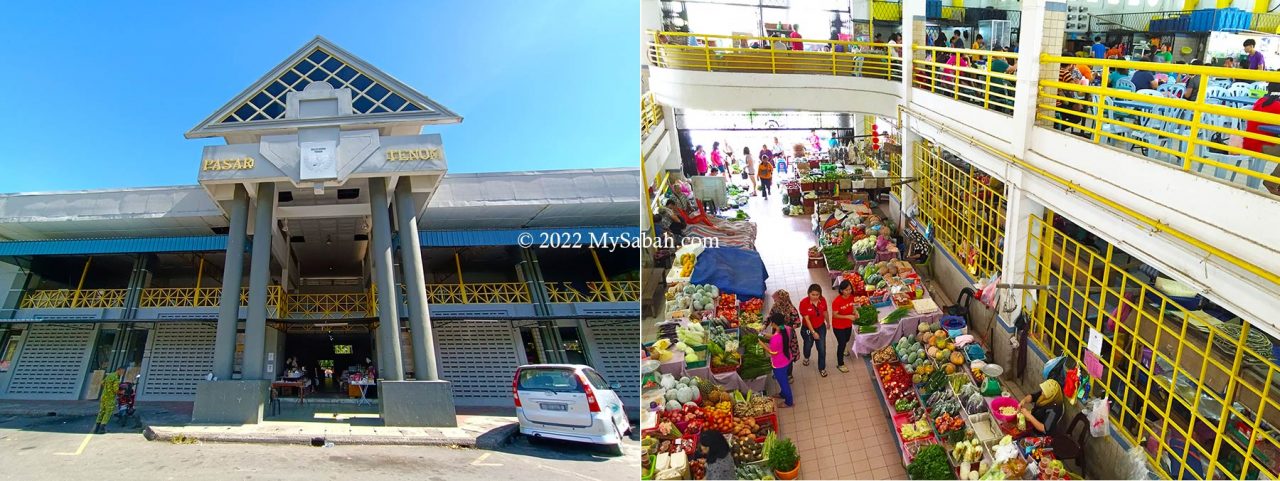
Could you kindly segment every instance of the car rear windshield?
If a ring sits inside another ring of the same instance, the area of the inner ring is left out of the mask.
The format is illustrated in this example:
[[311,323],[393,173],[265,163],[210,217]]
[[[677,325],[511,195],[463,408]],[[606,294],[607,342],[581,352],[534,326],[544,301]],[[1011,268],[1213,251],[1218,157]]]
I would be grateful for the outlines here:
[[578,378],[572,370],[552,368],[525,368],[520,370],[518,386],[520,390],[535,391],[574,392],[582,392],[582,388]]

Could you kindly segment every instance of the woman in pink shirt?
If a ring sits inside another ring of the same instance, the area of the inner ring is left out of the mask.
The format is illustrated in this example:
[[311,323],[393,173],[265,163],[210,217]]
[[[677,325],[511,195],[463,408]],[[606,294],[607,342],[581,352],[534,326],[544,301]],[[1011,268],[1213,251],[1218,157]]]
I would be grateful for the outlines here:
[[707,175],[709,169],[707,157],[706,153],[701,145],[697,145],[694,155],[694,158],[698,175],[703,176]]
[[785,407],[792,407],[794,403],[793,397],[788,376],[788,368],[791,362],[789,347],[794,336],[794,332],[787,324],[786,318],[779,314],[771,314],[768,319],[772,329],[772,335],[766,345],[763,339],[758,340],[764,347],[771,358],[774,376],[780,387],[782,397],[785,403]]

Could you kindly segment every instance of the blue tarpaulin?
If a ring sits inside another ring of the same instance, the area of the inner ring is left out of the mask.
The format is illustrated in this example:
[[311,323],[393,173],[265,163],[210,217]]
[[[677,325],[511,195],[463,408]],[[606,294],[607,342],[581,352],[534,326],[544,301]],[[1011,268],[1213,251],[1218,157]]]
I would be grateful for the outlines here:
[[766,288],[767,271],[758,252],[734,247],[723,247],[721,248],[707,248],[698,256],[690,282],[694,284],[711,284],[717,286],[722,293],[734,294],[741,298],[763,298]]

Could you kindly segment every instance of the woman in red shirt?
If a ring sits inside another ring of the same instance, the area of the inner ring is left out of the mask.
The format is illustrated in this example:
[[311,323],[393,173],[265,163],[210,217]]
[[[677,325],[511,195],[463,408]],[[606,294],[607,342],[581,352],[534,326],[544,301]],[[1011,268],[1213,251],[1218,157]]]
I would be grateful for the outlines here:
[[[1253,111],[1280,114],[1280,82],[1270,82],[1267,89],[1269,93],[1258,100],[1253,107]],[[1242,147],[1247,150],[1262,153],[1272,153],[1276,144],[1262,140],[1245,138]],[[1267,124],[1250,120],[1247,124],[1246,131],[1262,135],[1267,135],[1258,128]],[[1275,195],[1280,195],[1280,184],[1265,180],[1264,187]],[[1280,165],[1270,175],[1280,176]],[[1272,152],[1264,152],[1265,149]]]
[[823,377],[827,377],[826,364],[826,333],[830,315],[827,302],[822,295],[822,288],[817,284],[812,284],[808,289],[806,297],[802,299],[799,305],[799,310],[803,324],[800,335],[803,339],[803,365],[809,365],[811,349],[816,346],[819,374]]
[[850,372],[844,363],[845,353],[852,335],[852,327],[856,311],[854,300],[852,284],[847,280],[843,280],[839,285],[838,291],[839,295],[832,301],[831,308],[832,312],[831,317],[832,328],[836,338],[838,347],[837,356],[837,369],[845,373]]

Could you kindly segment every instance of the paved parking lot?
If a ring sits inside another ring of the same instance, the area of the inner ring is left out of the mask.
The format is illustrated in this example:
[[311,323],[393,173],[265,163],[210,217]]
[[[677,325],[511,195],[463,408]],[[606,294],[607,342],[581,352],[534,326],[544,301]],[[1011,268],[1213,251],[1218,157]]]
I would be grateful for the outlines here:
[[0,479],[47,481],[74,479],[119,480],[185,480],[221,479],[320,480],[393,479],[442,481],[458,479],[517,480],[552,478],[590,480],[633,479],[639,476],[639,436],[630,438],[621,457],[611,453],[609,448],[565,442],[545,441],[531,443],[529,439],[518,435],[510,443],[495,450],[458,449],[438,447],[337,445],[331,448],[287,445],[225,444],[182,444],[164,440],[146,441],[140,427],[121,428],[113,423],[107,435],[90,435],[94,417],[81,414],[62,414],[54,416],[0,416],[0,453],[4,453]]

